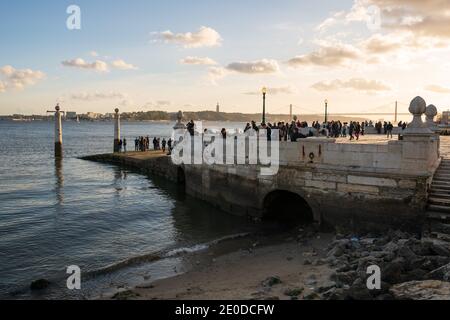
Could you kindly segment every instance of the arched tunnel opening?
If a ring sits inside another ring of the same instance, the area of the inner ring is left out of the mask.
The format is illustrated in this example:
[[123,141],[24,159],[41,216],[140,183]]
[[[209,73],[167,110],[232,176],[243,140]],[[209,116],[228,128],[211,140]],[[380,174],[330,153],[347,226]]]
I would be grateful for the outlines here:
[[287,191],[278,190],[267,195],[264,201],[263,216],[263,220],[270,221],[274,221],[282,224],[287,227],[289,226],[294,227],[300,225],[306,225],[314,223],[314,215],[312,209],[302,196],[295,193]]

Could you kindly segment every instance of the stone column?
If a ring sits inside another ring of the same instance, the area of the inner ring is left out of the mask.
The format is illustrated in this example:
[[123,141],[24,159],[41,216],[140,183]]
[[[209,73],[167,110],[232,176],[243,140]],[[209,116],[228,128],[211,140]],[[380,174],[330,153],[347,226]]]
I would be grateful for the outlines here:
[[437,127],[434,121],[434,119],[437,115],[437,108],[433,105],[429,105],[426,109],[425,116],[426,114],[426,121],[427,127],[433,131],[438,128]]
[[62,140],[62,120],[61,113],[59,105],[58,104],[55,108],[56,112],[55,113],[55,157],[60,159],[63,155]]
[[177,122],[175,126],[174,125],[174,130],[177,130],[184,129],[187,127],[182,123],[183,113],[182,111],[179,111],[177,115]]
[[402,163],[406,166],[413,172],[423,171],[432,172],[435,168],[439,158],[438,142],[436,141],[435,134],[429,127],[427,123],[422,121],[422,117],[427,110],[426,101],[420,97],[416,97],[411,102],[409,109],[410,112],[413,116],[413,120],[404,131],[402,145]]
[[426,109],[425,116],[426,114],[426,122],[427,126],[435,135],[435,140],[438,141],[438,150],[440,156],[440,134],[438,126],[435,124],[434,119],[437,115],[438,113],[437,108],[433,105],[429,105]]
[[115,110],[115,114],[114,137],[114,152],[120,152],[119,142],[120,140],[121,135],[120,134],[120,117],[119,110],[117,107]]

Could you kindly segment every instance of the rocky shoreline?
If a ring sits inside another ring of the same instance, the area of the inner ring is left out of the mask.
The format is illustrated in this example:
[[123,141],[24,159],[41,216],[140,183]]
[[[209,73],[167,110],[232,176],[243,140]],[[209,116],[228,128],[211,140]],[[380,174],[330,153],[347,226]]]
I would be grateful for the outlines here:
[[[400,231],[390,231],[385,235],[373,235],[369,234],[361,237],[338,235],[328,248],[326,262],[336,270],[331,276],[334,285],[329,288],[318,288],[318,299],[325,299],[338,300],[343,299],[366,300],[429,299],[450,299],[450,243],[436,239],[426,238]],[[369,290],[365,280],[370,276],[367,272],[367,268],[374,265],[381,269],[381,290]]]
[[[257,243],[249,246],[241,242],[240,249],[218,257],[212,253],[205,253],[203,259],[190,271],[172,278],[154,282],[119,293],[113,299],[165,300],[170,299],[195,300],[199,299],[216,300],[228,299],[235,300],[450,300],[450,242],[439,240],[400,231],[389,231],[384,234],[367,234],[358,236],[351,233],[321,232],[317,224],[298,228],[281,241],[273,242],[270,237],[259,239]],[[380,270],[381,289],[369,290],[367,284],[369,266],[378,266]]]

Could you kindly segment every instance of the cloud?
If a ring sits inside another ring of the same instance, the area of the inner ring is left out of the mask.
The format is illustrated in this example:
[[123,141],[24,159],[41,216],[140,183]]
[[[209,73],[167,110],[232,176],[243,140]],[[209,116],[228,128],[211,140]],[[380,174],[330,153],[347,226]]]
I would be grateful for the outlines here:
[[302,55],[297,56],[291,59],[287,63],[288,65],[294,67],[309,66],[313,65],[318,66],[340,66],[345,65],[348,61],[359,59],[361,55],[360,51],[356,48],[352,46],[348,45],[340,44],[331,45],[327,44],[322,46],[316,51],[314,51],[308,54]]
[[163,32],[155,33],[159,39],[167,43],[173,43],[181,45],[187,48],[211,47],[220,46],[222,42],[222,39],[219,33],[215,30],[209,27],[202,26],[197,32],[191,32],[174,34],[174,33],[168,30]]
[[316,83],[311,87],[319,91],[331,91],[341,89],[352,89],[358,91],[372,92],[387,91],[392,89],[381,82],[373,80],[368,80],[360,78],[352,78],[352,79],[345,81],[337,79],[329,82],[324,81]]
[[23,90],[27,86],[34,85],[40,80],[44,79],[46,75],[40,71],[36,71],[29,69],[23,69],[19,70],[9,65],[0,68],[0,76],[4,79],[0,83],[0,92],[4,92],[10,89],[14,89]]
[[371,37],[362,43],[362,45],[367,53],[374,54],[382,54],[391,52],[396,51],[402,48],[401,44],[394,40],[386,36],[381,35],[377,34]]
[[273,60],[265,59],[249,62],[237,62],[231,63],[225,68],[228,70],[234,72],[250,74],[266,74],[275,73],[279,71],[279,66],[277,61]]
[[206,57],[197,57],[189,56],[185,58],[180,60],[181,65],[182,64],[195,65],[217,65],[217,61],[216,63],[213,59]]
[[320,32],[324,32],[325,31],[331,27],[339,23],[342,17],[345,15],[345,11],[340,11],[335,13],[330,17],[325,20],[320,24],[316,27],[316,31]]
[[71,99],[75,100],[90,101],[94,101],[112,99],[124,99],[128,96],[127,95],[119,92],[98,92],[90,93],[83,92],[79,93],[75,93],[71,95]]
[[123,60],[121,59],[120,59],[113,61],[111,64],[111,66],[117,69],[122,70],[136,70],[139,69],[135,66],[131,64],[127,63]]
[[167,108],[171,106],[172,104],[172,102],[167,100],[159,100],[157,101],[152,102],[148,102],[141,108],[148,110],[157,110]]
[[92,51],[88,54],[93,57],[98,57],[99,55],[96,51]]
[[215,85],[217,84],[217,80],[219,80],[225,77],[231,73],[230,71],[225,68],[221,67],[210,67],[208,70],[208,78],[211,83]]
[[[288,94],[293,94],[297,92],[296,88],[295,88],[291,86],[284,86],[282,87],[269,87],[267,88],[267,92],[269,95]],[[249,95],[261,95],[261,90],[257,90],[259,91],[252,91],[244,93],[244,94]]]
[[429,91],[437,93],[449,94],[450,92],[450,88],[445,87],[438,85],[429,85],[424,88],[428,91]]
[[66,67],[71,67],[75,68],[93,70],[99,72],[105,72],[109,71],[109,69],[107,63],[103,61],[99,60],[97,60],[91,63],[86,62],[85,60],[81,58],[77,58],[77,59],[70,60],[66,60],[62,62],[62,65]]

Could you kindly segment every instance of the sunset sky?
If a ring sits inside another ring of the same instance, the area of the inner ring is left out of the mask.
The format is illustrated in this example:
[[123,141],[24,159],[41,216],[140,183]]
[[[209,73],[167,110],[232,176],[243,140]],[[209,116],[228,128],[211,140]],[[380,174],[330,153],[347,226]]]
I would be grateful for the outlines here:
[[[32,1],[19,0],[0,2],[0,114],[41,114],[59,102],[65,110],[80,112],[111,112],[117,106],[123,111],[157,110],[172,111],[215,110],[216,102],[220,103],[222,112],[261,112],[261,86],[269,87],[267,104],[269,113],[287,113],[292,102],[295,114],[323,112],[323,100],[328,99],[330,112],[391,112],[397,99],[401,112],[407,112],[407,103],[419,94],[430,104],[435,104],[440,111],[450,109],[450,0],[318,0],[314,1],[288,0],[267,1],[257,0],[170,0],[158,1],[142,0],[116,1],[90,0],[58,1],[50,0]],[[81,8],[81,30],[68,30],[66,8],[73,3]],[[379,25],[377,18],[378,8],[380,13]]]

